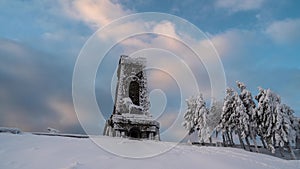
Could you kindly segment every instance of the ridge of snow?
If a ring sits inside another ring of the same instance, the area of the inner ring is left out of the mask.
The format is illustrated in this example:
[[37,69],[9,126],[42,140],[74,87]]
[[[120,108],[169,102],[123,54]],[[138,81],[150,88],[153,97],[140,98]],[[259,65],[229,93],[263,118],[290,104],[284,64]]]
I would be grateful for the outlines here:
[[[229,169],[271,169],[300,169],[300,161],[289,161],[266,155],[247,152],[243,150],[230,148],[218,147],[202,147],[180,144],[167,152],[151,158],[135,159],[123,158],[112,154],[100,148],[89,139],[80,139],[64,137],[39,136],[26,133],[19,135],[0,133],[0,168],[8,168],[12,169],[17,168],[23,169],[24,168],[37,169],[42,168],[46,169],[50,168],[79,169],[108,168],[133,168],[162,168],[166,169],[171,168],[193,168],[212,169],[216,168]],[[99,137],[101,139],[112,144],[117,144],[122,147],[126,148],[130,147],[147,146],[150,150],[164,146],[170,146],[176,143],[149,141],[144,141],[130,140],[121,138]],[[133,148],[129,151],[138,151],[138,148]]]
[[1,127],[0,128],[0,133],[6,133],[17,134],[21,134],[22,132],[20,129],[16,128]]

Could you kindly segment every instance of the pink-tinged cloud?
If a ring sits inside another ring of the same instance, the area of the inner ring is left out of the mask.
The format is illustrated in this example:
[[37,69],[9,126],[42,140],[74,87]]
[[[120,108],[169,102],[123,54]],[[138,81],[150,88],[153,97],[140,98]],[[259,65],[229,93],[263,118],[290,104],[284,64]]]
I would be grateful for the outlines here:
[[75,19],[80,20],[88,24],[91,28],[96,29],[109,23],[113,20],[123,16],[125,16],[132,12],[123,8],[120,4],[111,2],[110,0],[77,0],[71,1],[73,0],[66,0],[68,1],[63,1],[61,2],[64,12],[70,17]]
[[78,122],[76,114],[74,109],[73,104],[68,101],[62,101],[58,99],[60,98],[50,98],[48,102],[49,108],[53,110],[53,112],[57,113],[57,114],[59,117],[59,124],[68,126],[72,126],[78,124]]

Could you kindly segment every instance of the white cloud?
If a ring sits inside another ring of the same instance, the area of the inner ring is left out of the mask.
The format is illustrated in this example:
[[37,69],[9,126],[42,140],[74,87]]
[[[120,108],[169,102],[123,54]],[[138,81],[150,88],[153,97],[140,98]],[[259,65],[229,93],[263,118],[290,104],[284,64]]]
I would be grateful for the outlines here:
[[276,21],[272,23],[267,27],[265,31],[267,35],[268,35],[277,43],[292,43],[300,40],[300,32],[299,34],[300,27],[300,19],[285,19],[287,20],[277,21]]
[[111,2],[110,0],[77,0],[71,1],[73,0],[68,0],[66,1],[61,1],[61,3],[66,14],[71,17],[85,22],[86,23],[92,28],[96,29],[109,23],[113,20],[118,18],[124,16],[128,15],[130,12],[129,10],[125,10],[120,4]]
[[[150,48],[150,50],[142,52],[138,52],[138,55],[144,55],[149,57],[147,62],[157,67],[159,67],[165,71],[169,72],[177,82],[190,82],[194,80],[187,80],[191,74],[204,75],[205,76],[196,76],[196,80],[198,81],[201,88],[201,92],[205,94],[209,98],[211,97],[210,88],[207,77],[207,71],[202,65],[206,63],[201,63],[202,59],[209,60],[208,65],[216,65],[215,54],[211,47],[211,41],[217,48],[221,56],[228,55],[240,50],[235,48],[242,44],[241,32],[235,30],[216,35],[210,37],[210,40],[197,40],[192,37],[188,38],[189,43],[193,49],[198,49],[201,53],[201,62],[199,59],[187,46],[176,39],[182,39],[181,36],[189,36],[183,32],[178,32],[176,25],[169,21],[163,21],[155,24],[147,24],[151,25],[149,31],[153,31],[155,33],[168,35],[166,36],[149,36],[145,35],[141,37],[134,37],[121,42],[121,44],[124,49],[125,53],[129,55],[140,50]],[[163,84],[162,86],[170,90],[174,90],[170,85],[174,83],[173,79],[168,77],[161,72],[155,71],[150,74],[154,84]],[[183,83],[180,87],[186,89],[190,88],[189,93],[196,91],[190,87],[191,83]],[[181,61],[173,57],[167,52],[171,52],[179,57]],[[162,49],[165,51],[157,51],[157,49]],[[191,73],[186,68],[192,69]],[[119,33],[124,31],[120,29]],[[187,65],[183,64],[184,61]],[[105,34],[106,37],[109,34]],[[158,48],[156,49],[151,49],[152,48]]]
[[213,35],[209,35],[209,39],[206,39],[202,41],[200,41],[198,46],[204,47],[209,46],[211,42],[212,43],[216,49],[222,59],[223,58],[232,55],[236,53],[243,52],[244,48],[244,44],[245,46],[248,40],[255,38],[253,36],[253,32],[244,30],[232,29],[234,30],[230,30],[217,34]]
[[153,32],[156,33],[165,34],[172,37],[179,39],[179,38],[176,32],[175,27],[173,23],[169,21],[162,21],[153,28]]
[[232,12],[245,11],[259,9],[263,4],[264,0],[217,0],[215,4],[216,7],[219,8],[223,8],[231,10]]
[[[101,1],[90,0],[82,1],[77,0],[73,1],[63,1],[62,5],[66,13],[71,17],[82,21],[93,28],[98,28],[109,23],[114,19],[130,14],[132,12],[123,8],[120,4],[112,2],[108,0],[99,0]],[[174,38],[182,39],[178,37],[185,36],[177,33],[175,25],[169,21],[164,21],[157,23],[147,23],[138,20],[129,22],[119,25],[115,28],[110,29],[106,32],[101,34],[101,38],[109,40],[118,38],[131,33],[137,33],[142,32],[145,30],[156,33],[164,34]],[[151,40],[138,38],[130,38],[121,42],[126,47],[125,51],[129,53],[133,52],[137,49],[151,47],[164,47],[165,49],[180,52],[182,49],[176,41],[169,38],[163,38],[161,35]],[[236,45],[240,43],[241,40],[237,31],[228,31],[224,33],[212,36],[210,39],[216,47],[221,56],[225,55],[235,50]],[[243,10],[257,8],[262,4],[262,0],[248,0],[244,1],[234,0],[226,0],[224,1],[217,1],[216,4],[219,7],[232,7],[236,9]],[[208,39],[200,42],[195,40],[194,43],[194,47],[206,45],[210,45]],[[51,34],[47,34],[46,37],[57,38]]]
[[[152,21],[146,22],[139,18],[125,23],[120,24],[110,29],[105,29],[107,31],[98,36],[103,40],[108,40],[119,41],[123,37],[137,33],[144,32],[152,32],[166,35],[172,37],[170,38],[163,36],[151,36],[144,38],[137,37],[131,38],[121,42],[121,44],[126,54],[130,55],[132,53],[145,48],[158,48],[170,51],[180,56],[182,60],[191,64],[187,66],[193,67],[195,70],[199,70],[200,65],[198,57],[193,54],[185,45],[172,38],[182,39],[181,37],[189,33],[181,32],[179,31],[180,27],[176,27],[177,24],[167,20],[158,22]],[[126,10],[119,4],[115,4],[109,1],[104,1],[96,2],[92,0],[86,1],[69,1],[63,4],[68,15],[85,23],[93,29],[98,28],[111,22],[112,20],[130,13],[130,11]],[[191,82],[188,70],[184,71],[180,69],[185,67],[184,63],[172,62],[169,60],[163,60],[163,56],[156,60],[157,65],[161,65],[166,70],[168,70],[177,77],[176,80],[180,82]],[[210,59],[211,65],[216,65],[213,54],[215,54],[208,42],[205,47],[206,44],[191,35],[192,43],[193,41],[192,47],[198,48],[201,47],[202,55],[206,59]],[[217,35],[214,39],[222,53],[232,49],[234,45],[231,44],[236,41],[226,39],[226,37],[218,38]],[[167,85],[170,84],[170,79],[157,75],[156,78],[158,83],[162,83]],[[188,83],[183,83],[184,88],[193,90]],[[202,71],[206,73],[204,68],[200,70]],[[105,7],[105,11],[101,9]],[[190,59],[194,57],[194,60]]]

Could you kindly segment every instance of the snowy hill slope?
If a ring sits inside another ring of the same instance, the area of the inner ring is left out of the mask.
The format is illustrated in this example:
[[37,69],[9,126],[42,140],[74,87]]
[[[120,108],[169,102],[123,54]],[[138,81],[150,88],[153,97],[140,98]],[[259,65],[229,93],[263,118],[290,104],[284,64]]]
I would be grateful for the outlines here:
[[[29,134],[16,135],[4,133],[0,133],[0,169],[12,169],[16,168],[25,169],[88,169],[92,169],[97,168],[102,169],[127,168],[136,169],[140,168],[163,169],[174,169],[191,168],[212,169],[216,168],[229,169],[288,169],[300,169],[300,161],[289,161],[266,155],[247,152],[243,150],[238,149],[214,147],[200,147],[188,145],[179,145],[165,153],[151,158],[139,159],[131,159],[119,157],[101,149],[89,139],[85,138],[80,139],[76,138],[45,136],[40,136]],[[147,146],[151,149],[155,149],[164,146],[168,146],[172,143],[149,141],[144,141],[130,140],[118,138],[100,137],[105,142],[110,142],[112,146],[130,147],[131,151],[137,151],[139,146]]]

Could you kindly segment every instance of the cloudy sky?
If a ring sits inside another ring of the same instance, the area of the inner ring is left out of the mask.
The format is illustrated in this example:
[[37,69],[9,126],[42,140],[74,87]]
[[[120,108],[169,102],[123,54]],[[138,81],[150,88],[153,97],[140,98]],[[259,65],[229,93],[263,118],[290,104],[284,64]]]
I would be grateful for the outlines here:
[[[75,133],[83,133],[74,111],[72,97],[72,79],[73,71],[79,52],[87,40],[98,29],[123,16],[141,12],[159,12],[171,14],[185,19],[201,29],[212,42],[219,54],[225,70],[227,85],[235,88],[235,80],[244,81],[255,96],[257,92],[257,87],[270,88],[281,96],[283,102],[288,104],[295,110],[297,115],[300,116],[300,94],[299,90],[300,82],[300,14],[299,9],[300,3],[296,0],[280,0],[275,2],[271,0],[190,0],[182,1],[178,0],[154,1],[127,0],[123,1],[113,0],[66,0],[62,1],[56,0],[49,1],[45,0],[0,0],[0,118],[0,126],[18,127],[26,131],[44,131],[48,127],[56,128],[64,132]],[[100,108],[106,118],[110,115],[113,105],[111,94],[111,73],[115,70],[120,53],[131,54],[138,50],[153,47],[163,47],[170,50],[178,47],[175,42],[162,36],[150,39],[144,36],[122,41],[107,54],[105,65],[98,69],[107,72],[107,77],[97,76],[96,83],[96,90],[97,100]],[[171,124],[175,117],[172,113],[178,109],[178,87],[173,79],[166,74],[153,71],[149,78],[149,88],[166,90],[164,95],[157,89],[152,95],[164,96],[161,100],[168,100],[166,106],[166,115],[160,119],[163,127]],[[209,99],[209,80],[203,64],[190,66],[200,85],[201,92]],[[175,37],[179,35],[177,27],[169,21],[155,24],[153,30],[161,30],[167,32]],[[139,25],[130,24],[116,30],[120,31],[136,29]],[[172,69],[172,65],[170,70],[179,74],[178,69]],[[177,78],[186,78],[183,74]]]

